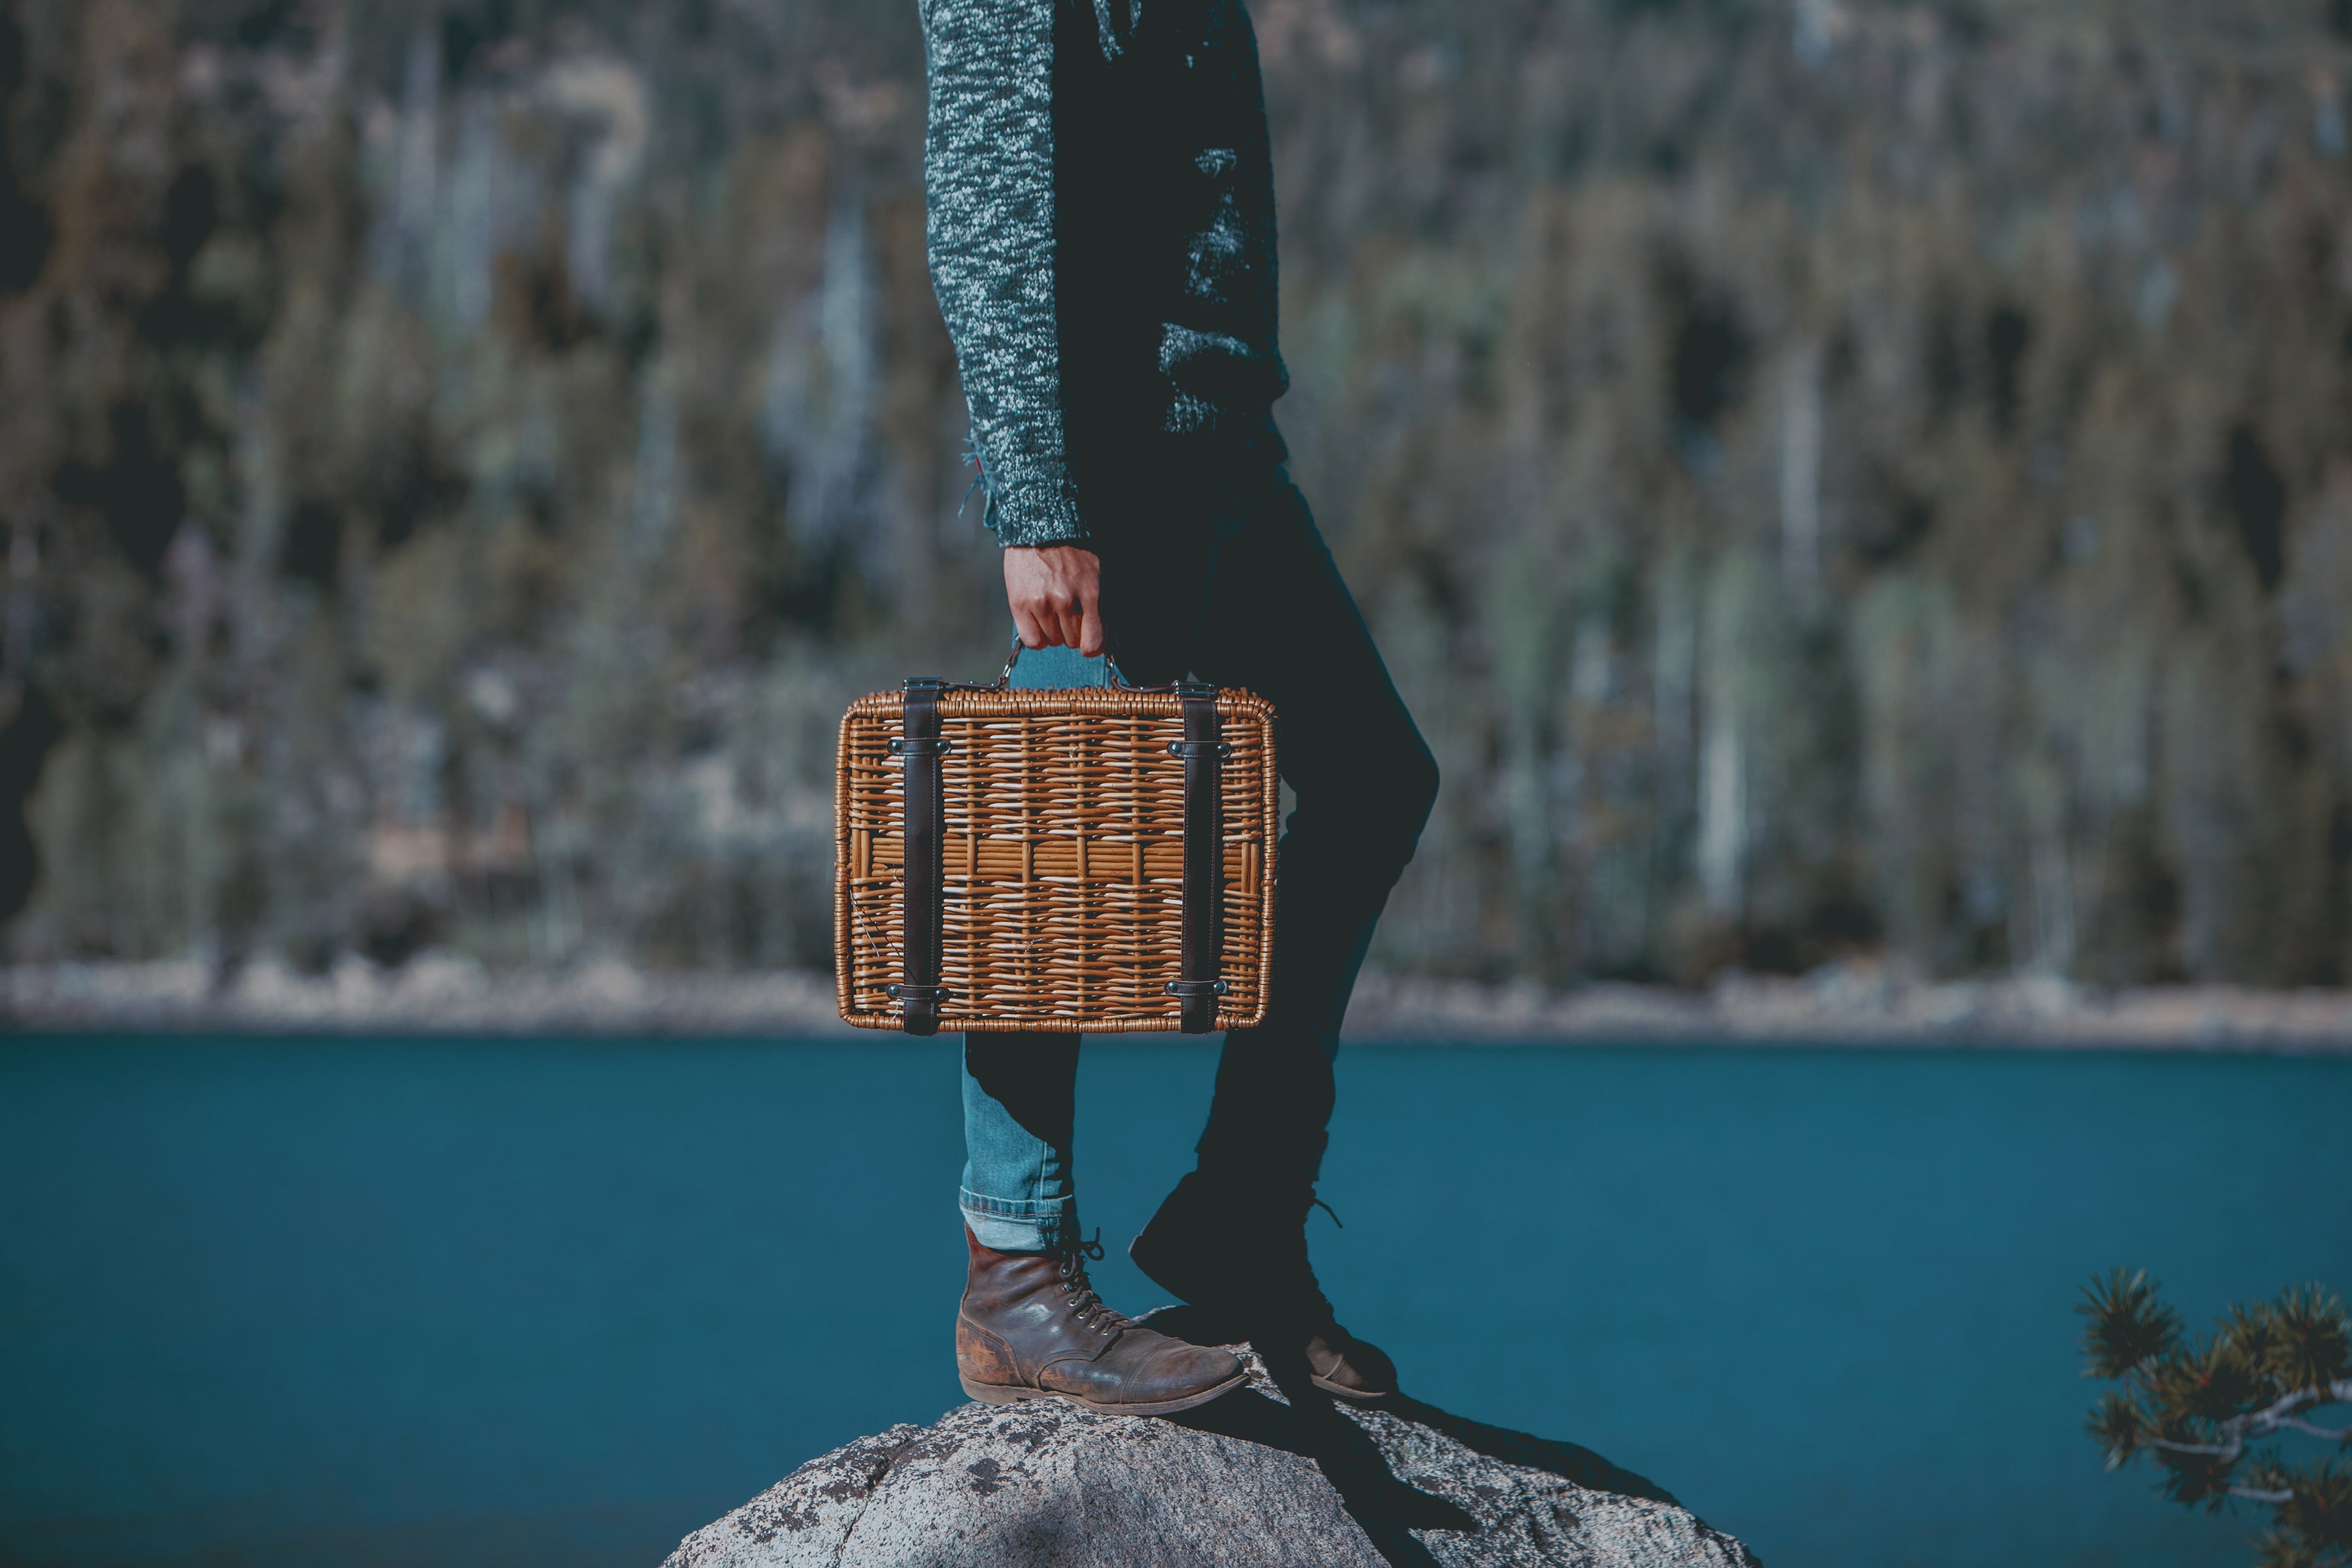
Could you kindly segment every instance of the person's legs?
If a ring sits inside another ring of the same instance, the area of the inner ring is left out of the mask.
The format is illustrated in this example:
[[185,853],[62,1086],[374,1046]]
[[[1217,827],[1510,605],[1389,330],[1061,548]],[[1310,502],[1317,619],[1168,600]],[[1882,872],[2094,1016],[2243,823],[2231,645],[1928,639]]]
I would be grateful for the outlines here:
[[1074,1035],[970,1032],[964,1037],[961,1089],[967,1155],[959,1202],[965,1223],[981,1244],[999,1252],[1060,1252],[1077,1241],[1073,1165],[1074,1092],[1080,1038]]
[[[958,1317],[956,1345],[960,1381],[969,1395],[994,1405],[1049,1397],[1111,1414],[1163,1414],[1191,1408],[1240,1385],[1244,1371],[1228,1352],[1194,1346],[1136,1324],[1104,1305],[1087,1279],[1086,1259],[1101,1254],[1079,1237],[1073,1173],[1074,1099],[1080,1036],[1051,1033],[970,1032],[965,1035],[961,1084],[967,1157],[959,1201],[967,1231],[968,1273]],[[1013,685],[1024,688],[1099,684],[1103,676],[1064,648],[1026,654],[1014,667]]]
[[[1411,857],[1435,795],[1438,773],[1297,490],[1278,468],[1251,484],[1222,484],[1213,566],[1189,638],[1176,633],[1188,612],[1179,605],[1160,611],[1162,631],[1202,679],[1257,691],[1276,708],[1278,766],[1297,797],[1276,858],[1279,889],[1268,1013],[1259,1027],[1228,1034],[1196,1165],[1129,1249],[1143,1271],[1193,1303],[1228,1314],[1264,1349],[1297,1340],[1322,1387],[1362,1398],[1394,1387],[1388,1359],[1339,1329],[1307,1266],[1304,1233],[1334,1101],[1332,1061],[1349,994],[1388,895]],[[1159,679],[1179,657],[1163,653]]]
[[1249,503],[1244,527],[1219,548],[1195,662],[1202,679],[1258,692],[1275,705],[1279,770],[1297,797],[1275,860],[1279,889],[1268,1014],[1258,1028],[1231,1032],[1221,1058],[1212,1113],[1198,1148],[1202,1169],[1283,1192],[1311,1186],[1318,1172],[1334,1094],[1331,1068],[1349,998],[1388,896],[1412,854],[1437,793],[1437,769],[1297,489],[1277,469]]

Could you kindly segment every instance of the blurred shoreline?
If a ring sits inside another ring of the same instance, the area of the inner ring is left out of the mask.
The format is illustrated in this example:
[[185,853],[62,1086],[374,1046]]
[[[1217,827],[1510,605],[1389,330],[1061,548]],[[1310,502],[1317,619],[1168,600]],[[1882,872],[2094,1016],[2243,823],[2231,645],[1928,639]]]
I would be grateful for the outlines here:
[[[2102,990],[2044,975],[1935,983],[1891,963],[1853,960],[1793,977],[1726,973],[1703,991],[1605,982],[1563,990],[1365,973],[1348,1020],[1350,1043],[1660,1043],[2092,1048],[2352,1055],[2352,991],[2192,985]],[[771,1036],[845,1039],[860,1034],[839,1022],[830,976],[799,970],[751,974],[649,971],[605,958],[558,970],[499,973],[460,956],[428,952],[393,971],[352,957],[316,975],[266,959],[226,973],[200,962],[67,963],[0,967],[0,1030],[72,1033],[143,1032],[391,1035]]]

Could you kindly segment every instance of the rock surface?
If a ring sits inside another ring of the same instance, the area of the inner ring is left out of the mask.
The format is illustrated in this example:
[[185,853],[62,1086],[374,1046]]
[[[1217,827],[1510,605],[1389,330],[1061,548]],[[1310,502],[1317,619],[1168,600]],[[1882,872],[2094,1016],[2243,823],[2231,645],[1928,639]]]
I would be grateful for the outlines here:
[[928,1428],[903,1424],[811,1461],[760,1497],[685,1540],[663,1568],[1174,1568],[1211,1564],[1249,1568],[1754,1568],[1757,1560],[1738,1542],[1706,1526],[1657,1488],[1582,1448],[1481,1426],[1402,1397],[1369,1410],[1347,1410],[1247,1352],[1252,1385],[1173,1420],[1099,1416],[1051,1401],[999,1408],[966,1404]]

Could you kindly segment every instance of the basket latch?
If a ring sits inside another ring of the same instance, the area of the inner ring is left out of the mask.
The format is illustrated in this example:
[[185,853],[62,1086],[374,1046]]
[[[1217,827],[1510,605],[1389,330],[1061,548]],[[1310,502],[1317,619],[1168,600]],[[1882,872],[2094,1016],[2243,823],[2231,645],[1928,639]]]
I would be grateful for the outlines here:
[[1230,750],[1220,742],[1214,686],[1188,680],[1175,686],[1181,707],[1185,739],[1170,748],[1184,762],[1183,873],[1180,978],[1168,984],[1167,992],[1180,999],[1180,1030],[1188,1034],[1209,1033],[1215,1028],[1218,1000],[1228,988],[1219,977],[1223,869],[1220,820],[1220,764]]
[[916,678],[904,682],[901,735],[890,748],[902,761],[903,904],[902,980],[888,992],[899,1003],[904,1031],[919,1037],[936,1034],[947,989],[940,984],[942,888],[940,759],[950,747],[940,738],[938,702],[948,683],[935,678]]

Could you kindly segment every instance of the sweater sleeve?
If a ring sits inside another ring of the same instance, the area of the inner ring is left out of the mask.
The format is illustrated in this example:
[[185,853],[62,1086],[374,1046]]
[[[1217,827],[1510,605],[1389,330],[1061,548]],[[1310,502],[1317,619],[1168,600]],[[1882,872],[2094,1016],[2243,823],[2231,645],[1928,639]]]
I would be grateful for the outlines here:
[[935,292],[956,352],[973,438],[989,493],[987,521],[1003,546],[1080,542],[1087,537],[1066,458],[1055,285],[1055,153],[1052,89],[1055,0],[920,0],[928,72],[926,158],[927,247]]

